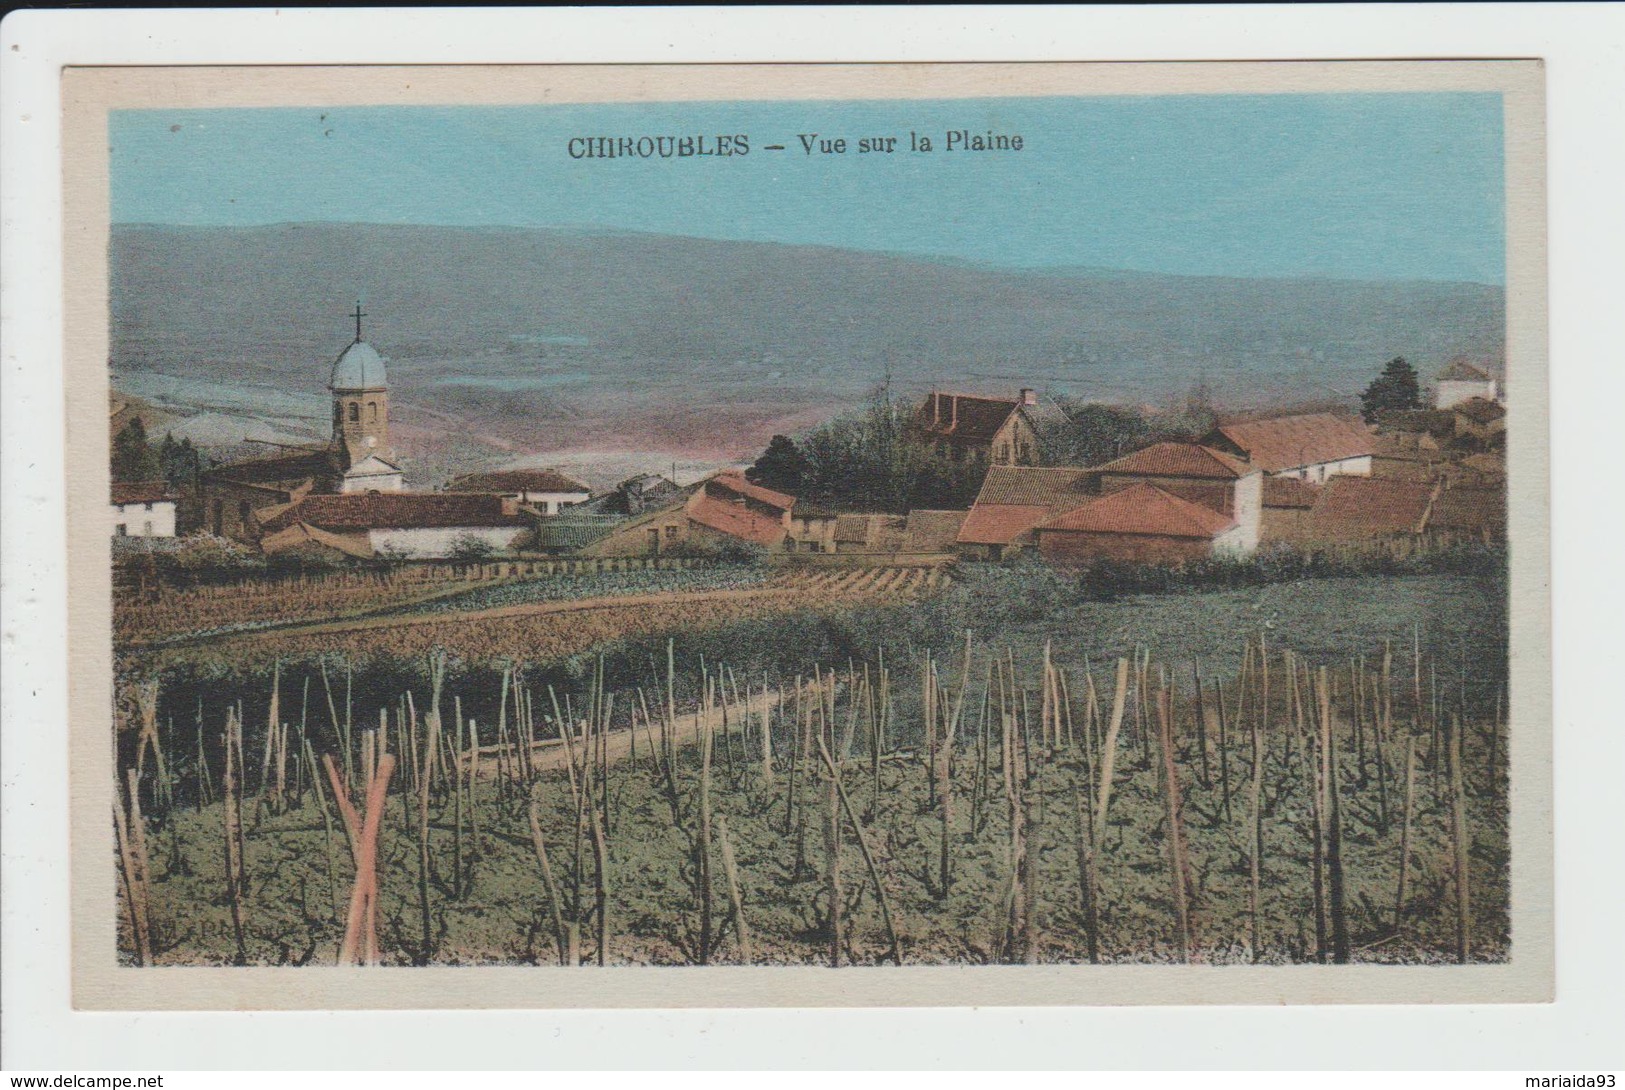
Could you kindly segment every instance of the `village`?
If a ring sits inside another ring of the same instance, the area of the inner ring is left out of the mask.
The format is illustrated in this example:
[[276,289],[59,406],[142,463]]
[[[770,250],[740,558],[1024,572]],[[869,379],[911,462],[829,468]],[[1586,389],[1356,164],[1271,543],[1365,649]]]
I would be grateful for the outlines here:
[[[113,536],[154,540],[200,533],[230,540],[267,556],[295,554],[338,560],[471,561],[521,557],[746,559],[826,566],[931,566],[1032,556],[1061,567],[1100,561],[1175,566],[1209,556],[1247,557],[1262,548],[1426,547],[1462,541],[1494,542],[1505,534],[1504,410],[1500,384],[1487,367],[1458,358],[1437,375],[1430,406],[1380,412],[1371,423],[1356,414],[1325,410],[1215,422],[1204,435],[1149,440],[1096,465],[1058,460],[1052,436],[1073,421],[1030,388],[1007,397],[932,390],[903,423],[901,441],[959,472],[975,497],[962,507],[893,511],[834,505],[791,492],[799,477],[763,458],[754,466],[723,469],[683,486],[662,474],[640,474],[598,493],[553,468],[501,469],[460,476],[434,491],[414,491],[390,440],[388,362],[363,336],[357,308],[355,336],[331,368],[332,439],[198,470],[190,490],[165,480],[114,480],[111,499]],[[798,456],[793,441],[778,436],[772,449]]]

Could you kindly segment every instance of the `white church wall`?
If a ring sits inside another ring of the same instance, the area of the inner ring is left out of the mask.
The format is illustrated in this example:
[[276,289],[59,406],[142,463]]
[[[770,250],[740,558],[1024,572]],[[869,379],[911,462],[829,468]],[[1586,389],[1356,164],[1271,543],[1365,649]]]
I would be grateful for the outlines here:
[[370,542],[375,552],[400,555],[410,559],[440,559],[449,557],[460,542],[471,538],[489,544],[494,551],[508,551],[525,530],[513,527],[449,527],[444,528],[376,529],[370,531]]
[[403,473],[395,473],[341,478],[338,491],[346,494],[372,492],[400,492],[405,490]]
[[112,504],[112,535],[117,536],[146,537],[174,537],[176,533],[176,504],[171,501],[156,501],[149,503]]

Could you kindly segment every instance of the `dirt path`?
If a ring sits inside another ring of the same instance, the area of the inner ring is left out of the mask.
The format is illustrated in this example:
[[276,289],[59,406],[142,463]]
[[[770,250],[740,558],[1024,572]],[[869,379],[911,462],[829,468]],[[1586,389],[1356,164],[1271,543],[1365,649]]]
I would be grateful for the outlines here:
[[[705,727],[731,734],[742,733],[746,726],[783,702],[782,690],[751,693],[747,699],[718,705],[708,716],[697,710],[678,713],[675,720],[676,742],[679,746],[698,745]],[[636,730],[638,757],[643,760],[658,745],[660,733],[658,723],[651,728],[640,722],[635,728],[607,731],[603,739],[607,760],[617,762],[630,758],[633,748],[633,734]],[[537,771],[557,771],[567,767],[570,751],[561,738],[535,741],[532,751],[532,767]],[[493,745],[478,748],[477,779],[496,779],[499,774],[498,758],[504,747]],[[507,748],[507,756],[515,761],[521,760],[522,747],[511,743]],[[745,755],[746,764],[759,763],[760,753]],[[578,732],[576,742],[578,748],[582,741]]]

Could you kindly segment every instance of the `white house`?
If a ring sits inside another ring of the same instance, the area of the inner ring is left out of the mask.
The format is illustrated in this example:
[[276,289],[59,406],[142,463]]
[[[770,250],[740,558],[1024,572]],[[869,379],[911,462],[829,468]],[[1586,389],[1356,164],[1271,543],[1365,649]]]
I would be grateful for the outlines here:
[[452,557],[472,545],[483,545],[489,552],[509,552],[531,527],[532,519],[521,512],[517,500],[494,494],[469,494],[386,492],[308,496],[297,502],[263,512],[259,541],[262,551],[272,553],[316,545],[355,556],[396,556],[407,559],[438,559]]
[[111,484],[112,535],[122,537],[174,537],[176,533],[176,499],[162,480],[153,482],[115,483]]
[[461,493],[490,493],[506,496],[536,508],[546,515],[557,515],[562,508],[586,502],[592,496],[586,486],[551,469],[515,469],[468,475],[458,478],[447,485],[445,491]]
[[1436,409],[1449,409],[1473,397],[1493,402],[1498,400],[1498,383],[1488,372],[1463,358],[1456,358],[1438,376],[1436,382],[1435,405]]
[[1217,427],[1202,440],[1203,445],[1227,452],[1269,476],[1290,477],[1318,484],[1334,476],[1370,476],[1378,442],[1375,432],[1357,417],[1328,413],[1314,413],[1243,422]]

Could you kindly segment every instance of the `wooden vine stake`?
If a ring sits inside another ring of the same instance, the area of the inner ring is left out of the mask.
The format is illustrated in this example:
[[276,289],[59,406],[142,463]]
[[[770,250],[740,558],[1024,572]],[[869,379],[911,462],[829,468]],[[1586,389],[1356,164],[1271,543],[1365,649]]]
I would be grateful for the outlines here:
[[1451,798],[1452,806],[1452,837],[1456,910],[1456,959],[1459,964],[1467,964],[1470,957],[1471,907],[1470,903],[1469,864],[1470,835],[1468,827],[1462,765],[1461,742],[1462,725],[1459,717],[1452,717],[1449,745]]
[[324,766],[349,837],[356,874],[346,921],[346,928],[338,959],[340,965],[361,964],[376,965],[378,961],[376,925],[377,905],[376,859],[378,834],[387,799],[388,784],[396,763],[395,755],[385,753],[371,776],[364,803],[364,813],[357,814],[347,789],[330,754],[323,754]]

